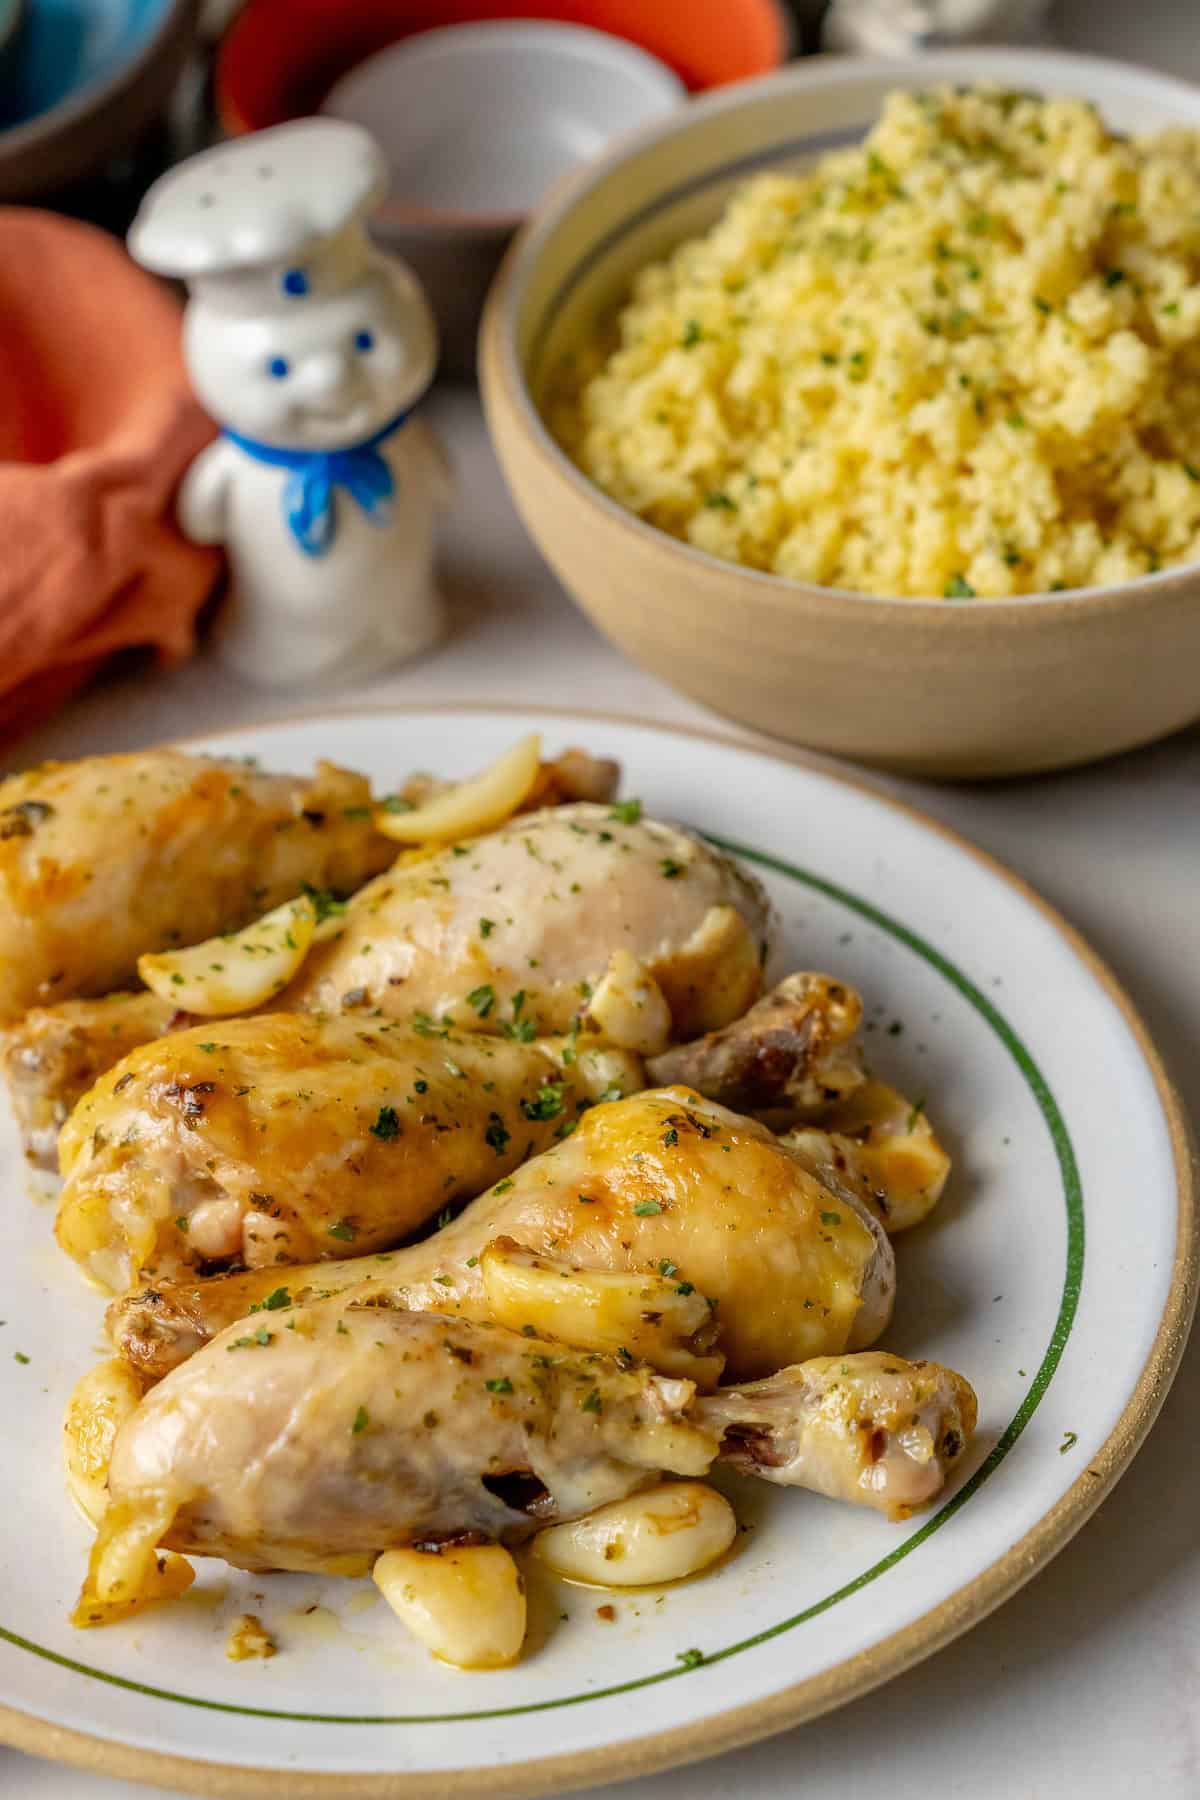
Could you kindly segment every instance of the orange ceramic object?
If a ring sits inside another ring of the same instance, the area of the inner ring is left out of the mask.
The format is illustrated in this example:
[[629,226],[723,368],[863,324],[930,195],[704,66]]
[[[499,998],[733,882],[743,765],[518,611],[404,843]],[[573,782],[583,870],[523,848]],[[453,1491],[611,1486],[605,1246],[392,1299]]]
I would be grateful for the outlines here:
[[790,48],[790,28],[781,0],[556,0],[531,0],[515,5],[494,0],[344,0],[249,0],[221,47],[216,69],[216,102],[224,130],[240,134],[314,112],[334,82],[364,58],[405,37],[452,24],[517,18],[561,21],[610,32],[642,47],[674,70],[692,91],[707,89],[774,69],[786,59]]

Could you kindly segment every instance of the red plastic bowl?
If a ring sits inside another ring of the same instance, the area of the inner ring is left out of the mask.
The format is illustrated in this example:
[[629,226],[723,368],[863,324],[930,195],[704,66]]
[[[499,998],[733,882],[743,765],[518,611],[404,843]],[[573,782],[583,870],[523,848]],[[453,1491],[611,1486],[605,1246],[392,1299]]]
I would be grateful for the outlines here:
[[510,5],[498,0],[339,0],[250,0],[222,44],[217,61],[215,87],[218,115],[226,133],[241,134],[315,112],[334,82],[364,58],[408,35],[453,24],[515,18],[563,21],[606,31],[639,45],[675,70],[691,91],[707,89],[772,70],[786,60],[791,48],[790,24],[780,0],[566,0]]

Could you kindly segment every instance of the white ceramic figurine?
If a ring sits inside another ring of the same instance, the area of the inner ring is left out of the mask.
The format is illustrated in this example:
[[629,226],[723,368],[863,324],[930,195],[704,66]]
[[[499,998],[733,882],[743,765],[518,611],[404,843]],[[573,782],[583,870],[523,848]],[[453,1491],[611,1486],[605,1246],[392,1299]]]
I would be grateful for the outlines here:
[[199,542],[225,544],[230,562],[231,596],[218,630],[221,653],[238,674],[258,683],[314,686],[346,683],[427,648],[441,634],[443,619],[432,571],[434,510],[450,495],[447,467],[427,427],[409,416],[434,376],[436,333],[425,295],[406,266],[372,247],[363,220],[386,188],[387,168],[374,139],[355,125],[314,118],[248,136],[202,153],[160,179],[149,191],[129,235],[130,252],[147,268],[188,282],[183,349],[196,394],[221,426],[221,436],[192,464],[181,489],[177,516],[186,535]]

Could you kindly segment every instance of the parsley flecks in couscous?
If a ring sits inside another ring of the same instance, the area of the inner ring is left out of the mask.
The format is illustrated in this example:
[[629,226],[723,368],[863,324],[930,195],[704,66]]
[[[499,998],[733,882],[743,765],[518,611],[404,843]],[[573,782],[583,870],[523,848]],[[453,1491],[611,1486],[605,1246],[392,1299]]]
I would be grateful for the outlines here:
[[1175,128],[1152,139],[1117,139],[1087,103],[979,89],[892,95],[863,145],[822,158],[808,173],[759,176],[737,192],[712,230],[641,273],[611,335],[565,364],[549,395],[549,421],[569,453],[600,487],[649,521],[713,555],[796,579],[874,593],[965,600],[1120,582],[1200,553],[1200,135]]

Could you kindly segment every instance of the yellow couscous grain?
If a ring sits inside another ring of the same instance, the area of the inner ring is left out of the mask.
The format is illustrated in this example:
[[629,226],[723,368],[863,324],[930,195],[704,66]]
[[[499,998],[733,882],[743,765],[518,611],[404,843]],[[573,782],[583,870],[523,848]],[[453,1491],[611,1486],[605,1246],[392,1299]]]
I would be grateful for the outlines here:
[[716,556],[807,582],[893,596],[993,597],[1119,582],[1200,555],[1200,134],[1176,129],[1143,140],[1115,137],[1089,104],[986,89],[893,94],[863,145],[825,157],[807,173],[762,175],[739,189],[712,230],[640,273],[610,335],[564,363],[549,388],[547,418],[565,448],[598,485],[646,520]]

